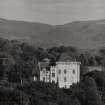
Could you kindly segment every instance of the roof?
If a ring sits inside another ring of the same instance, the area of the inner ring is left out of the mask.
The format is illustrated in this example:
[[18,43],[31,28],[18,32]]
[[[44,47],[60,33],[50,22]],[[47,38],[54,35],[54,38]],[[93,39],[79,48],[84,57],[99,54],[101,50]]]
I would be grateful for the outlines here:
[[72,58],[68,53],[62,53],[58,61],[59,62],[76,62],[76,60],[73,56]]
[[49,67],[49,63],[47,62],[39,62],[39,66],[42,68],[46,68]]
[[67,62],[63,61],[59,61],[55,63],[58,64],[77,64],[75,65],[79,64],[80,66],[81,62],[73,61],[65,61]]
[[45,59],[44,57],[43,62],[50,62],[50,59],[46,58]]
[[67,59],[63,60],[58,60],[58,62],[77,62],[77,60],[75,59]]
[[34,63],[32,71],[32,75],[40,74],[39,73],[39,67],[35,64]]

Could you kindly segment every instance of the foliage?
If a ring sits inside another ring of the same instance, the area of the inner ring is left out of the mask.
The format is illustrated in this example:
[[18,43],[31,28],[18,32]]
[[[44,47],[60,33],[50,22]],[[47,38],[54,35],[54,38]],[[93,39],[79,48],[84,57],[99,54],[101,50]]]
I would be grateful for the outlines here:
[[[82,52],[78,49],[74,47],[70,46],[68,47],[62,46],[58,47],[54,47],[46,49],[42,48],[36,48],[33,46],[29,45],[26,43],[22,43],[15,40],[10,41],[4,39],[0,39],[0,91],[0,105],[52,105],[100,105],[105,104],[105,71],[101,72],[96,72],[96,71],[88,73],[84,75],[84,71],[87,71],[86,66],[96,66],[105,65],[104,60],[105,62],[105,50],[101,49],[98,54],[91,54],[91,52],[87,51]],[[51,62],[50,61],[51,65],[60,60],[67,60],[76,59],[76,60],[81,62],[81,79],[80,83],[76,84],[74,84],[69,88],[71,89],[59,89],[57,85],[58,84],[54,84],[39,82],[34,82],[29,78],[32,78],[32,74],[33,68],[38,74],[38,61],[42,61],[45,58],[49,58]],[[8,58],[5,60],[1,59],[3,58]],[[22,84],[21,82],[22,79]],[[9,103],[4,103],[7,102]]]

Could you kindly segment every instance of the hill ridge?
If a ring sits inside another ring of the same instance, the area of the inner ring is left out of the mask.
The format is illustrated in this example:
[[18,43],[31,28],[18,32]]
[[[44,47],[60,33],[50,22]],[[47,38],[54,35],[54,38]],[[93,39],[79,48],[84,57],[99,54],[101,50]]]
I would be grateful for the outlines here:
[[31,44],[33,44],[39,47],[49,47],[62,45],[67,46],[71,45],[74,46],[82,48],[99,48],[104,46],[105,44],[105,22],[104,18],[103,20],[83,21],[76,21],[62,25],[52,25],[41,23],[31,22],[21,21],[9,20],[1,18],[0,19],[0,37],[2,37],[11,40],[15,39],[18,40],[30,43]]

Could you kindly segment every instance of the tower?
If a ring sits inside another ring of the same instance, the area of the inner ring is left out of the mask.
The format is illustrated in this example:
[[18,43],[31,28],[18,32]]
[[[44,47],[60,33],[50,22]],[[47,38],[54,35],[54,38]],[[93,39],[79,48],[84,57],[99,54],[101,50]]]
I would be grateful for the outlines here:
[[58,83],[59,87],[62,88],[70,88],[70,86],[74,83],[78,83],[80,80],[80,62],[75,62],[77,61],[71,62],[72,61],[68,62],[69,61],[65,62],[56,62],[57,75]]

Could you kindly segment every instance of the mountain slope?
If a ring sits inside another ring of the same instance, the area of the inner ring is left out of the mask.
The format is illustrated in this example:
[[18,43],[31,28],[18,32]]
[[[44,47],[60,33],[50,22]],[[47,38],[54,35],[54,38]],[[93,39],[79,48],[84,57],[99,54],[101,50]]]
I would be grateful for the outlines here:
[[6,38],[11,40],[12,39],[17,39],[23,41],[28,42],[37,46],[44,47],[48,47],[62,45],[71,45],[76,46],[82,48],[92,48],[103,47],[105,44],[105,20],[93,21],[82,21],[69,23],[67,24],[54,26],[46,24],[39,23],[35,23],[20,21],[15,21],[3,19],[0,19],[0,37]]

